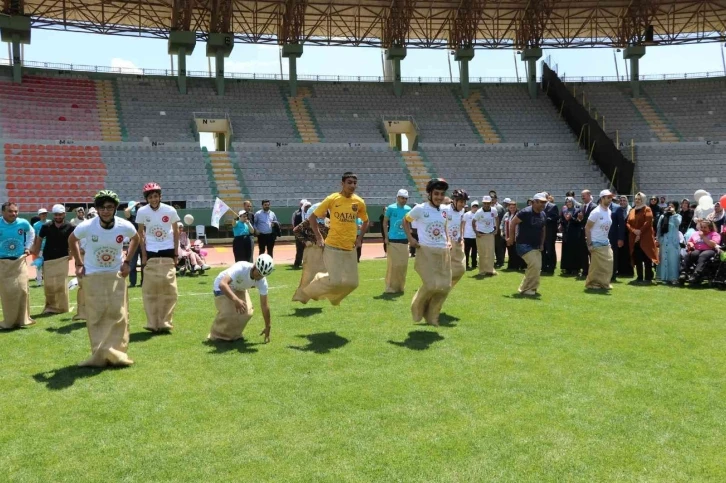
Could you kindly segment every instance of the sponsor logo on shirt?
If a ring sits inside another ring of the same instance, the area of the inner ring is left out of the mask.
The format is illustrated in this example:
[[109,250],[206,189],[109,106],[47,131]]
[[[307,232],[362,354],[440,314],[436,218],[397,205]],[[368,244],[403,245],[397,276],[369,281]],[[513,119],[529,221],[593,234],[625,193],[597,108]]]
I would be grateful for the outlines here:
[[97,266],[104,268],[108,268],[112,267],[116,258],[118,254],[118,249],[111,247],[102,247],[95,251],[94,255],[96,262]]
[[352,214],[348,213],[341,213],[337,212],[333,214],[337,220],[341,222],[350,223],[356,223],[356,216]]
[[92,238],[92,242],[98,242],[99,239],[97,235],[92,235],[91,240]]
[[150,227],[149,231],[154,238],[158,242],[162,242],[168,238],[168,234],[164,227],[160,225],[155,225]]

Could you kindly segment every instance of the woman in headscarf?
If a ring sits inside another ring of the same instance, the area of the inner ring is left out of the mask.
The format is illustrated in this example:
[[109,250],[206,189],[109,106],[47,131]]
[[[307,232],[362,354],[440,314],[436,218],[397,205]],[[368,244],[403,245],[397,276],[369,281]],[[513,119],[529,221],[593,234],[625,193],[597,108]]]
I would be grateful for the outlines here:
[[656,230],[660,217],[663,211],[659,204],[658,196],[651,196],[649,202],[649,207],[653,214],[653,225],[654,231]]
[[692,208],[689,200],[684,198],[681,202],[681,208],[680,213],[682,220],[679,229],[680,232],[685,234],[692,227],[693,217],[694,212]]
[[[629,237],[626,235],[624,242],[624,246],[617,248],[618,252],[618,264],[617,273],[619,277],[626,278],[632,278],[634,274],[633,266],[631,262]],[[624,216],[626,220],[632,208],[629,203],[627,196],[623,195],[619,199],[619,204],[622,210],[624,210]]]
[[575,201],[573,197],[566,197],[565,205],[562,209],[560,223],[562,227],[562,255],[560,267],[564,275],[577,276],[581,268],[581,263],[582,257],[580,241],[582,237],[583,224],[576,219],[576,212]]
[[681,221],[681,216],[677,213],[679,206],[678,201],[672,201],[667,206],[657,223],[657,239],[659,246],[659,256],[660,262],[657,268],[656,275],[658,280],[666,283],[677,284],[678,282],[680,267],[681,235],[679,228]]
[[724,210],[721,206],[719,202],[714,203],[714,212],[708,215],[707,220],[713,221],[717,232],[721,232],[724,225],[725,218],[724,215]]
[[658,264],[658,257],[653,228],[653,215],[652,211],[645,203],[646,196],[642,193],[635,194],[635,206],[629,213],[626,224],[629,234],[630,249],[631,259],[635,267],[637,275],[636,283],[640,283],[644,282],[650,283],[653,279],[653,264]]

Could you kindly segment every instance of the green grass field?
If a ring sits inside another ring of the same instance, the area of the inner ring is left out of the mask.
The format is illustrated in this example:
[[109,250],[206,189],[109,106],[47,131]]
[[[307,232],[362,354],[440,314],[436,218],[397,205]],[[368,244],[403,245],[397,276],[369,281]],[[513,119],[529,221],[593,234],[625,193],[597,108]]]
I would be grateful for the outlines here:
[[[270,277],[273,324],[272,343],[261,345],[262,314],[257,310],[245,333],[247,342],[210,344],[204,342],[215,311],[211,291],[213,275],[179,279],[180,297],[172,336],[145,333],[140,289],[131,290],[131,368],[100,370],[75,367],[90,354],[85,324],[72,322],[68,315],[39,319],[35,327],[0,334],[0,481],[131,481],[420,482],[457,481],[726,481],[726,343],[723,293],[713,290],[617,285],[610,295],[584,294],[582,281],[552,277],[543,279],[541,299],[512,298],[522,275],[502,273],[495,279],[477,280],[469,272],[448,298],[440,329],[411,323],[409,302],[420,281],[410,265],[407,293],[398,299],[381,298],[386,261],[371,261],[360,264],[361,287],[338,307],[314,302],[305,307],[289,302],[301,274],[282,266]],[[32,289],[33,314],[41,311],[43,289]]]

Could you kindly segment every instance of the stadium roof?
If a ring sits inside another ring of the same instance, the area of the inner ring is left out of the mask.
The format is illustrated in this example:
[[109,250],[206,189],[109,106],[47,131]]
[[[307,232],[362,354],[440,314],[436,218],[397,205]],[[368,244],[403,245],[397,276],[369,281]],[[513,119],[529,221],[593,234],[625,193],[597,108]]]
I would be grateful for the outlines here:
[[157,0],[151,1],[75,0],[4,0],[4,12],[10,13],[11,4],[24,3],[24,15],[31,15],[33,27],[165,38],[185,7],[188,11],[186,24],[203,41],[213,24],[213,13],[225,8],[230,13],[227,22],[236,42],[253,43],[282,43],[282,39],[290,38],[290,23],[297,25],[295,37],[303,43],[325,45],[384,46],[404,44],[409,47],[444,48],[459,46],[483,48],[538,46],[543,47],[572,47],[621,46],[649,41],[645,30],[652,25],[654,44],[676,44],[711,41],[723,41],[726,36],[726,0],[401,0]]

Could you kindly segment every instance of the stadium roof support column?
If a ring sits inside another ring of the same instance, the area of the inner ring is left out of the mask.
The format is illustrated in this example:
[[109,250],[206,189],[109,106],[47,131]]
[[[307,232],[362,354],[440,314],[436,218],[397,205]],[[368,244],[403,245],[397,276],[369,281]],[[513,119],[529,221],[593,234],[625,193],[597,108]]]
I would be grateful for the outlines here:
[[408,39],[411,19],[414,13],[414,0],[393,0],[384,21],[382,32],[382,43],[385,50],[386,60],[391,62],[393,74],[392,78],[394,93],[399,98],[402,94],[402,89],[401,62],[406,56],[406,46]]
[[234,45],[234,39],[231,29],[232,0],[212,0],[211,5],[210,31],[207,42],[206,53],[207,57],[215,57],[216,87],[218,96],[224,96],[225,88],[224,65],[224,59],[230,55]]
[[485,4],[485,0],[462,0],[455,17],[452,23],[452,27],[449,34],[450,42],[450,46],[455,49],[455,60],[460,63],[460,72],[461,94],[463,98],[468,98],[469,94],[469,62],[474,58],[474,51],[473,47]]
[[18,83],[22,83],[22,71],[21,44],[30,45],[31,37],[31,22],[30,17],[19,15],[11,14],[7,16],[0,17],[0,37],[3,42],[11,43],[12,47],[12,60],[11,58],[13,77],[13,82]]
[[168,51],[169,55],[178,55],[178,86],[180,93],[186,94],[187,90],[186,83],[186,56],[193,53],[196,43],[196,37],[195,32],[191,31],[191,24],[192,14],[195,4],[195,0],[174,0],[172,14],[172,24],[168,44]]
[[631,46],[624,49],[623,53],[623,57],[625,60],[629,60],[630,66],[630,78],[632,94],[633,98],[640,98],[639,73],[639,61],[645,54],[645,46],[641,45],[636,46]]
[[542,48],[529,48],[523,50],[521,54],[521,60],[527,62],[528,70],[527,82],[529,94],[531,99],[536,99],[538,94],[537,77],[537,62],[542,56]]
[[303,43],[305,39],[305,14],[307,6],[307,0],[285,0],[285,9],[277,36],[282,44],[282,56],[288,59],[289,65],[289,70],[288,68],[290,96],[297,97],[297,71],[296,67],[297,59],[303,55]]
[[186,31],[171,31],[168,43],[168,51],[169,55],[177,55],[178,59],[178,78],[177,80],[179,92],[183,94],[187,94],[186,75],[187,71],[186,66],[186,57],[193,54],[196,43],[196,37],[194,32]]

